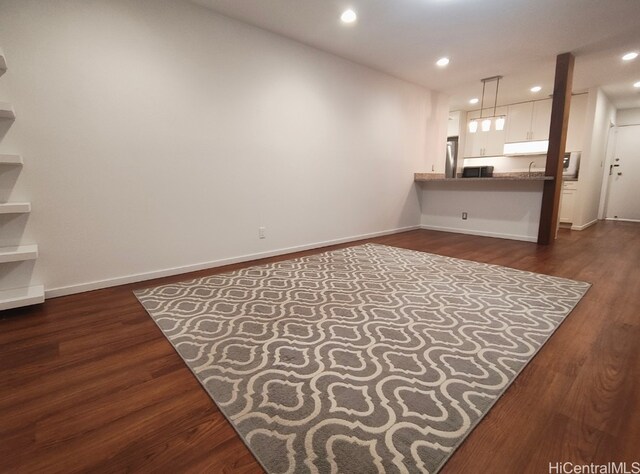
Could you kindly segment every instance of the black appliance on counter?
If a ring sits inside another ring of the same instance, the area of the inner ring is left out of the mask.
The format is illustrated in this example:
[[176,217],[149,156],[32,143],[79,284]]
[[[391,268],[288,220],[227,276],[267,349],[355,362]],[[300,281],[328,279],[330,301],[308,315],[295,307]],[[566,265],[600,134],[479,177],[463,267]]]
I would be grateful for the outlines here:
[[493,166],[476,166],[474,167],[464,167],[462,175],[463,178],[468,178],[475,177],[473,178],[482,177],[492,177],[494,168]]

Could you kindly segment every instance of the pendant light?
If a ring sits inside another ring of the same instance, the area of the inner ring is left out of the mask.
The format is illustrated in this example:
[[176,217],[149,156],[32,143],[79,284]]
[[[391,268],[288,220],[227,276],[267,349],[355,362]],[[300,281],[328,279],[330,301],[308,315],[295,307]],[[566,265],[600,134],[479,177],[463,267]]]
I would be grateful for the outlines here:
[[[497,101],[499,89],[499,83],[503,76],[494,76],[488,78],[482,79],[483,86],[480,113],[480,118],[470,120],[468,124],[468,129],[469,133],[476,133],[479,127],[482,132],[486,132],[490,131],[495,120],[495,130],[500,131],[504,130],[506,119],[504,115],[498,116],[496,115],[497,111]],[[483,117],[484,107],[484,100],[487,82],[492,82],[496,80],[496,89],[493,115],[489,117]]]
[[[478,130],[478,120],[474,119],[469,122],[468,129],[469,129],[469,133],[476,133]],[[482,80],[483,86],[482,92],[481,101],[480,120],[482,120],[484,100],[486,85],[486,84],[485,80]],[[485,125],[483,121],[482,127],[483,125],[482,130],[485,131],[484,129]]]

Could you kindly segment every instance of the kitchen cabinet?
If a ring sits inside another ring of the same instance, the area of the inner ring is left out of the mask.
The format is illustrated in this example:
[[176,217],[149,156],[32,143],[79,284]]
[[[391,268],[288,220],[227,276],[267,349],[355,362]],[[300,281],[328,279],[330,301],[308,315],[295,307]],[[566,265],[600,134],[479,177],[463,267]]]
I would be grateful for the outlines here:
[[552,99],[546,99],[544,100],[515,104],[508,106],[507,114],[506,135],[505,141],[508,143],[529,141],[548,140],[551,115]]
[[561,199],[559,213],[559,221],[562,223],[572,224],[574,220],[574,214],[577,191],[577,181],[565,181],[562,186]]
[[[465,138],[464,158],[477,157],[484,157],[499,156],[503,155],[503,149],[505,141],[505,130],[495,130],[495,121],[492,119],[492,127],[490,131],[484,132],[481,129],[481,124],[480,111],[472,111],[467,114],[467,126]],[[471,133],[468,130],[468,122],[473,119],[477,119],[479,123],[477,133]],[[500,107],[496,109],[496,115],[504,115],[508,112],[506,107]],[[493,114],[492,107],[488,112],[486,108],[484,113],[485,119],[488,114]]]

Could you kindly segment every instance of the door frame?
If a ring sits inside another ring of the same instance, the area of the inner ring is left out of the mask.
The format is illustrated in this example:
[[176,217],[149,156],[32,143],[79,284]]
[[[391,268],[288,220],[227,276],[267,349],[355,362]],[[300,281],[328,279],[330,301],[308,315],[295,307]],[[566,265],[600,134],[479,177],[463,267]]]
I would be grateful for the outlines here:
[[598,212],[598,220],[605,220],[607,211],[610,189],[611,189],[610,182],[612,174],[611,173],[614,158],[616,153],[617,139],[617,132],[620,127],[616,126],[612,123],[610,123],[610,127],[608,132],[605,156],[605,160],[603,168],[603,176],[601,188]]
[[607,218],[609,199],[611,189],[610,182],[613,175],[612,168],[616,154],[617,148],[617,133],[620,128],[633,127],[640,127],[640,124],[628,124],[619,126],[615,126],[612,124],[609,132],[606,155],[606,164],[603,171],[603,180],[600,197],[598,219],[615,221],[640,222],[640,220],[619,218]]

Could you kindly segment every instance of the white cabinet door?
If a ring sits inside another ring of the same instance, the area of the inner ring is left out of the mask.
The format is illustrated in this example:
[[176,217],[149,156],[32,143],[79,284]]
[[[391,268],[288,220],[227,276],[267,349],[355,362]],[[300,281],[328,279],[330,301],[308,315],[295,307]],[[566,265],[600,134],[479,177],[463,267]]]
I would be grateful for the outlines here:
[[[492,129],[488,132],[483,132],[486,136],[484,139],[484,145],[483,156],[502,156],[504,153],[504,147],[506,132],[504,129],[500,131],[495,130],[495,119],[492,119]],[[496,109],[496,115],[506,115],[508,112],[507,107],[500,107]],[[493,114],[493,108],[489,113]]]
[[497,131],[485,132],[486,138],[484,144],[483,156],[500,156],[504,155],[505,131]]
[[506,133],[506,142],[520,142],[529,140],[532,122],[533,108],[533,102],[529,102],[525,103],[512,105],[508,106]]
[[[464,156],[469,157],[494,156],[502,156],[505,142],[505,130],[495,130],[495,118],[491,118],[492,122],[491,130],[485,132],[481,130],[480,111],[475,111],[467,114],[467,119]],[[478,119],[478,129],[476,133],[470,133],[468,130],[468,122],[474,119]],[[496,109],[496,115],[507,115],[507,107],[501,107]],[[488,110],[486,108],[483,114],[485,118],[490,115],[493,115],[493,109]]]
[[533,115],[531,132],[529,138],[531,140],[549,140],[549,134],[551,116],[552,104],[551,99],[544,100],[533,102]]
[[567,181],[563,182],[561,195],[561,199],[559,211],[559,221],[563,223],[573,223],[576,196],[577,192],[577,181]]
[[482,151],[484,147],[484,139],[483,132],[480,131],[480,123],[478,123],[478,131],[475,133],[470,133],[468,127],[468,122],[474,119],[478,119],[480,115],[480,111],[474,111],[467,114],[467,122],[465,125],[466,129],[465,136],[465,144],[464,157],[477,157],[482,156]]
[[559,218],[560,222],[565,223],[573,223],[573,212],[575,205],[575,196],[576,192],[572,190],[563,190],[561,194],[561,200],[559,214]]
[[567,152],[578,151],[583,151],[583,144],[584,130],[586,123],[588,96],[587,94],[581,94],[572,97],[570,110],[570,114],[568,127],[566,149]]

